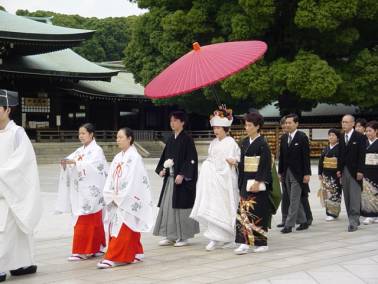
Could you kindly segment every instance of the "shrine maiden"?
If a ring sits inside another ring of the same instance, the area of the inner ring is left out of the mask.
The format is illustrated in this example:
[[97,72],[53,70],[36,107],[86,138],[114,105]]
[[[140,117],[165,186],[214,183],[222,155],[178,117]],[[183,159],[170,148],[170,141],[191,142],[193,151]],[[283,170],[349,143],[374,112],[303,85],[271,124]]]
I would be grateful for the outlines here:
[[117,134],[117,144],[122,151],[115,156],[110,167],[109,174],[104,189],[104,196],[106,207],[106,217],[105,224],[108,241],[108,248],[103,260],[97,264],[97,268],[110,268],[135,262],[141,261],[144,256],[143,248],[141,242],[141,232],[147,232],[152,229],[153,221],[153,210],[151,192],[149,179],[142,158],[133,144],[134,140],[134,136],[132,130],[128,128],[121,128]]
[[65,159],[61,161],[61,169],[59,183],[59,190],[56,208],[56,213],[71,213],[73,217],[74,231],[72,249],[72,255],[67,259],[70,261],[78,261],[101,255],[106,243],[103,222],[103,216],[102,211],[104,206],[103,193],[103,189],[107,175],[108,167],[107,162],[102,149],[96,142],[94,137],[95,131],[94,127],[91,123],[86,123],[79,128],[79,139],[83,145]]

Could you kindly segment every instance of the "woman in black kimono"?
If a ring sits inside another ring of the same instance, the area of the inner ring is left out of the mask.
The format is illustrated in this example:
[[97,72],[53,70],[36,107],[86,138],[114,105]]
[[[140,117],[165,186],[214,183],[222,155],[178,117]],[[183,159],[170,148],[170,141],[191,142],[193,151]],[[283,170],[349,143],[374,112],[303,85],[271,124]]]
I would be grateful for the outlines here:
[[378,121],[370,121],[366,126],[367,146],[366,150],[365,163],[365,168],[363,182],[363,190],[361,196],[361,215],[367,218],[362,222],[367,225],[373,223],[378,223],[378,136]]
[[269,195],[272,188],[271,163],[271,153],[265,138],[259,135],[264,122],[263,117],[257,113],[248,113],[245,118],[245,127],[248,137],[243,140],[241,148],[241,157],[239,165],[239,180],[240,200],[238,208],[236,224],[236,243],[241,244],[238,248],[234,250],[235,254],[244,254],[248,253],[250,246],[255,246],[253,252],[263,252],[268,250],[267,236],[269,217],[271,213],[271,206],[269,200]]
[[333,128],[328,131],[328,136],[329,144],[323,151],[321,155],[319,160],[318,171],[319,178],[324,191],[326,195],[325,199],[326,215],[325,221],[333,221],[339,216],[341,208],[341,201],[342,189],[339,176],[337,177],[338,162],[340,153],[339,145],[338,143],[340,135],[340,131]]
[[198,158],[197,153],[193,139],[185,132],[184,127],[186,120],[186,114],[181,111],[177,111],[170,114],[170,125],[173,131],[167,142],[156,169],[155,172],[164,178],[163,185],[158,204],[159,210],[153,233],[156,236],[161,236],[164,238],[158,244],[162,246],[174,245],[176,247],[180,247],[188,245],[188,239],[193,238],[195,234],[199,233],[199,223],[189,217],[194,204],[196,193],[196,185],[198,174]]

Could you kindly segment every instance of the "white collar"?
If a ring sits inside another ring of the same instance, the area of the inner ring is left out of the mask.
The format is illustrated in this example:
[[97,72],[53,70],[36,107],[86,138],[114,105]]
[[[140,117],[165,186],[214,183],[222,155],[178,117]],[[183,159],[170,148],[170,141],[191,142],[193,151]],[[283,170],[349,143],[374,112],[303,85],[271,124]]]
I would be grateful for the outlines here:
[[96,144],[95,138],[93,138],[91,142],[87,145],[86,146],[84,145],[82,146],[84,150],[85,148],[86,150],[90,148],[91,147]]
[[0,132],[5,132],[14,127],[15,126],[16,126],[15,122],[13,120],[9,120],[9,121],[5,127],[4,129],[0,130]]
[[289,137],[290,135],[292,139],[294,138],[298,130],[297,128],[294,132],[290,133],[288,133]]
[[337,143],[333,145],[329,144],[330,151],[332,149],[340,143]]
[[180,135],[183,130],[181,130],[181,131],[177,133],[175,131],[174,133],[174,137],[175,139]]
[[375,138],[373,141],[369,140],[367,141],[369,141],[369,145],[371,145],[376,141],[377,141],[378,138]]
[[354,131],[354,128],[353,128],[347,133],[344,134],[347,136],[348,136],[349,140]]
[[259,136],[260,138],[260,134],[258,134],[253,140],[250,136],[249,139],[250,144],[252,144]]

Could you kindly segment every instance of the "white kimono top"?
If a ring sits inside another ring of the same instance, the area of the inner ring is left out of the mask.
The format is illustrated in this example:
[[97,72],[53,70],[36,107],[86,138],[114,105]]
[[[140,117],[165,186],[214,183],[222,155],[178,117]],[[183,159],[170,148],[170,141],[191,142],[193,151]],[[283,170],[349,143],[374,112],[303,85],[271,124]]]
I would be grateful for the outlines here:
[[95,213],[103,209],[104,205],[103,192],[103,188],[107,177],[108,169],[108,165],[102,149],[94,139],[89,145],[81,147],[67,157],[66,159],[75,160],[76,164],[67,165],[65,171],[62,166],[60,174],[58,197],[56,207],[56,213],[71,213],[76,218],[83,215],[87,215]]
[[42,212],[42,202],[40,194],[40,185],[37,164],[34,149],[27,135],[22,127],[18,126],[11,120],[4,130],[0,130],[0,233],[4,231],[8,216],[10,210],[16,218],[17,224],[25,234],[32,234],[40,219]]
[[136,232],[147,232],[151,230],[153,223],[153,209],[150,185],[149,179],[142,158],[139,154],[134,146],[130,146],[125,152],[121,152],[116,155],[111,164],[108,177],[104,189],[104,197],[106,205],[106,214],[105,227],[107,231],[106,236],[117,236],[121,228],[123,223]]

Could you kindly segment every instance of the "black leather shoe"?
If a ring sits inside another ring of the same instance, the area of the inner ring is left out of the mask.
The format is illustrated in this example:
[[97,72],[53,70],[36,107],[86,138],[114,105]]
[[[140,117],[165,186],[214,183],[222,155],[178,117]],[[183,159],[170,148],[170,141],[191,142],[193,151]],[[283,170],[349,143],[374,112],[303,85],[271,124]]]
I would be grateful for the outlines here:
[[277,225],[278,228],[282,228],[286,225],[283,223],[281,223]]
[[290,227],[284,227],[281,231],[281,233],[285,234],[290,233],[292,232],[292,228]]
[[21,268],[15,270],[11,270],[10,273],[13,276],[19,276],[23,275],[36,273],[37,269],[37,267],[36,265],[32,265],[27,267]]
[[307,221],[307,225],[310,226],[312,225],[313,219]]
[[1,274],[0,277],[0,282],[4,282],[6,279],[6,274]]
[[309,228],[309,225],[306,223],[302,223],[304,224],[300,224],[296,229],[298,231],[305,230]]
[[348,228],[348,232],[352,232],[357,231],[358,227],[356,226],[349,225]]

